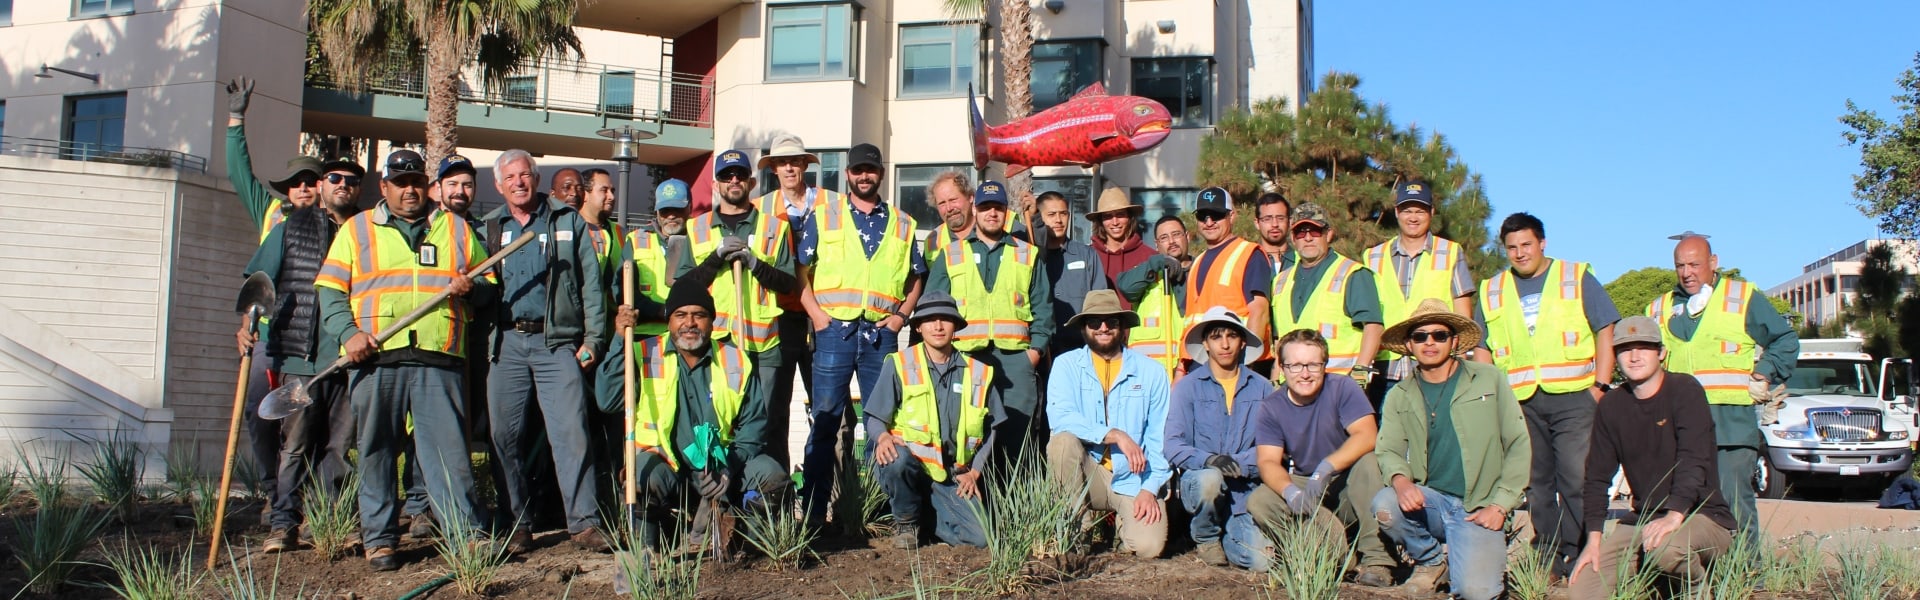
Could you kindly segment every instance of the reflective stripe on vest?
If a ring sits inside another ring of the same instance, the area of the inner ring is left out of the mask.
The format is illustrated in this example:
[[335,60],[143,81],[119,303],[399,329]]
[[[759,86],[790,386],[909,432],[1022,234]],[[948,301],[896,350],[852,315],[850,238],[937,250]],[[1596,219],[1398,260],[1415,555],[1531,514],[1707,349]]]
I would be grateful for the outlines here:
[[1164,277],[1155,275],[1157,281],[1153,282],[1134,308],[1142,323],[1129,331],[1129,348],[1152,358],[1170,373],[1177,366],[1182,354],[1180,347],[1184,338],[1184,319],[1180,314],[1173,297],[1168,291]]
[[1518,399],[1525,401],[1541,390],[1551,393],[1571,393],[1593,387],[1595,380],[1594,348],[1582,301],[1582,286],[1587,270],[1586,264],[1554,260],[1548,265],[1533,332],[1528,330],[1511,269],[1480,283],[1479,290],[1481,307],[1488,328],[1486,343],[1492,351],[1495,364],[1507,371],[1510,386]]
[[[748,273],[743,274],[748,292],[747,298],[748,306],[743,311],[736,307],[735,285],[729,271],[723,270],[708,287],[714,301],[716,312],[713,328],[713,337],[720,340],[738,330],[746,337],[739,344],[748,352],[761,352],[778,346],[777,319],[783,312],[774,296]],[[772,264],[786,244],[788,229],[783,219],[769,216],[767,212],[756,210],[753,216],[753,233],[748,241],[748,246],[761,261]],[[699,216],[689,230],[694,265],[703,262],[719,245],[722,237],[716,233],[716,209]]]
[[1008,236],[1003,245],[1006,249],[999,254],[1001,260],[991,292],[986,289],[969,240],[955,240],[943,250],[950,283],[950,291],[968,325],[956,333],[954,345],[963,351],[976,351],[990,346],[1003,350],[1026,350],[1030,343],[1029,327],[1034,317],[1028,295],[1038,254],[1030,244]]
[[819,236],[812,274],[813,295],[821,309],[834,319],[842,321],[865,320],[876,323],[898,310],[906,292],[906,275],[911,269],[912,246],[915,242],[913,219],[898,209],[889,209],[882,239],[871,258],[866,255],[861,235],[853,220],[850,200],[818,204],[815,213]]
[[[653,453],[663,458],[674,471],[680,468],[677,452],[669,446],[673,443],[672,431],[677,419],[679,366],[671,361],[683,361],[677,351],[669,354],[663,338],[657,337],[635,342],[631,354],[644,378],[640,384],[636,400],[631,443],[635,449]],[[733,439],[733,423],[744,401],[748,360],[740,348],[732,344],[715,341],[710,347],[710,389],[721,446],[729,447]]]
[[1204,273],[1200,272],[1200,261],[1196,260],[1190,268],[1186,290],[1186,312],[1197,315],[1214,306],[1222,306],[1246,319],[1250,319],[1250,312],[1245,295],[1244,277],[1248,260],[1258,257],[1264,260],[1264,254],[1260,252],[1257,245],[1233,237],[1208,266],[1210,270]]
[[[358,214],[343,225],[314,284],[347,293],[356,326],[363,332],[377,337],[385,334],[392,322],[444,290],[460,273],[477,265],[486,254],[465,219],[437,210],[428,215],[429,228],[422,242],[436,247],[435,265],[420,265],[420,257],[397,227],[375,223],[374,218],[391,219],[384,206]],[[443,301],[423,318],[386,339],[380,350],[416,348],[459,357],[464,355],[464,330],[470,319],[465,301]]]
[[1723,278],[1699,318],[1690,340],[1681,340],[1671,332],[1674,293],[1669,292],[1657,298],[1648,306],[1647,315],[1659,321],[1664,345],[1668,353],[1665,366],[1668,371],[1692,374],[1705,389],[1709,404],[1745,406],[1754,404],[1748,389],[1757,359],[1757,344],[1746,331],[1747,312],[1753,288],[1745,281]]
[[259,230],[259,243],[264,243],[273,228],[286,220],[286,211],[281,198],[271,198]]
[[[944,482],[949,479],[943,456],[947,441],[941,437],[942,429],[938,404],[923,346],[917,345],[905,352],[895,353],[888,357],[890,366],[902,381],[900,404],[892,420],[891,432],[908,443],[909,454],[920,462],[933,481]],[[967,464],[984,441],[989,412],[986,400],[993,371],[983,363],[961,354],[956,354],[951,360],[965,360],[966,367],[959,382],[965,401],[961,404],[955,433],[959,440],[954,449],[954,465]]]
[[1273,294],[1272,310],[1273,332],[1280,337],[1299,328],[1318,330],[1328,343],[1327,373],[1347,375],[1358,363],[1364,330],[1354,325],[1345,309],[1346,283],[1362,266],[1335,252],[1325,259],[1332,261],[1311,293],[1297,320],[1293,315],[1293,291],[1296,286],[1295,273],[1303,267],[1297,263],[1282,274]]
[[[1389,241],[1371,248],[1366,255],[1366,266],[1372,270],[1386,327],[1391,327],[1406,320],[1417,305],[1425,299],[1439,299],[1449,307],[1453,306],[1453,274],[1463,256],[1460,246],[1453,241],[1429,235],[1427,250],[1414,257],[1412,262],[1413,274],[1407,293],[1401,291],[1401,277],[1392,256],[1392,250],[1396,241]],[[1376,356],[1376,360],[1390,360],[1394,355],[1383,348]]]
[[[666,284],[668,269],[665,253],[665,245],[655,232],[635,230],[627,233],[626,246],[631,249],[634,266],[635,294],[655,304],[663,304],[669,290]],[[667,328],[665,322],[649,322],[644,320],[637,324],[634,330],[637,335],[654,336],[664,334]]]

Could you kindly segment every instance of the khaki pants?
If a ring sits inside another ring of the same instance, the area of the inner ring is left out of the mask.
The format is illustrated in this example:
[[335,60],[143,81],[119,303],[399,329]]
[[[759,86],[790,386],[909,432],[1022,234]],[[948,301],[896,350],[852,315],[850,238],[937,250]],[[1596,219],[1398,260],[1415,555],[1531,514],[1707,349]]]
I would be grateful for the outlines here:
[[1165,499],[1156,498],[1162,517],[1151,524],[1135,519],[1133,509],[1135,497],[1114,492],[1112,486],[1113,475],[1092,456],[1083,442],[1070,433],[1058,433],[1050,439],[1047,448],[1047,455],[1053,478],[1065,493],[1075,493],[1084,488],[1087,495],[1087,507],[1092,510],[1112,512],[1116,515],[1117,534],[1125,549],[1145,558],[1159,558],[1165,547],[1168,534]]
[[[1398,565],[1388,553],[1379,520],[1367,514],[1374,496],[1384,487],[1374,454],[1370,452],[1364,455],[1347,470],[1334,475],[1319,503],[1314,522],[1327,531],[1330,538],[1343,547],[1348,544],[1347,529],[1353,528],[1358,539],[1353,543],[1358,566],[1379,566],[1391,568]],[[1276,526],[1283,519],[1297,518],[1286,505],[1284,498],[1269,486],[1261,485],[1251,493],[1247,506],[1249,514],[1271,526]]]
[[[1691,515],[1653,551],[1650,562],[1664,574],[1697,582],[1705,579],[1708,563],[1725,553],[1731,544],[1731,531],[1703,516]],[[1572,588],[1574,599],[1605,599],[1619,577],[1634,575],[1640,567],[1642,554],[1639,527],[1636,522],[1623,518],[1613,531],[1604,535],[1601,541],[1598,573],[1588,570],[1580,571]],[[1622,557],[1633,558],[1623,562]]]

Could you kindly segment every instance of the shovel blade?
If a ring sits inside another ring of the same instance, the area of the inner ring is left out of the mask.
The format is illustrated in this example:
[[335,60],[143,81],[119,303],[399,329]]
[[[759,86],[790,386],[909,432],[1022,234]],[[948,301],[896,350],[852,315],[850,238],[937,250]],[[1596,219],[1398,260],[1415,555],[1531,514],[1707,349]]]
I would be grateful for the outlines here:
[[306,389],[306,382],[304,378],[296,378],[292,382],[272,390],[262,399],[256,412],[260,418],[268,420],[279,420],[292,415],[309,406],[311,401]]

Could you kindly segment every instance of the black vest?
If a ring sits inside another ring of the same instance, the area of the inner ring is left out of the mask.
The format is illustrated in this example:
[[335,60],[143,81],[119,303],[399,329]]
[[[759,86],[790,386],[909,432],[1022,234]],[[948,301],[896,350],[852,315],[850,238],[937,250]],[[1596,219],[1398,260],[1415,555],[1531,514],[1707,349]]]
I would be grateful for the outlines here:
[[325,260],[338,228],[324,209],[316,205],[293,211],[282,226],[283,257],[278,276],[275,280],[278,303],[270,319],[269,355],[283,357],[299,357],[310,361],[314,358],[319,337],[320,311],[314,287],[314,281]]

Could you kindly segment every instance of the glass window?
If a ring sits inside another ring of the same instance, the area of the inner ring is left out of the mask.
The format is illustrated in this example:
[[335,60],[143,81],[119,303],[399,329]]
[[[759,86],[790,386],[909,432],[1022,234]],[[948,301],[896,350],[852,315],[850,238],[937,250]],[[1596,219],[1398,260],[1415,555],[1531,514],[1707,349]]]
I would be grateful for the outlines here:
[[971,24],[949,25],[902,26],[900,30],[900,53],[902,69],[899,95],[903,97],[944,97],[964,94],[969,83],[979,88],[975,65],[978,52],[979,26]]
[[[811,164],[802,178],[808,187],[819,187],[837,192],[845,193],[848,188],[844,185],[847,150],[814,150],[810,149],[819,159],[819,163]],[[770,167],[758,171],[757,177],[759,190],[755,195],[764,195],[778,188],[778,182]],[[761,153],[762,157],[771,150],[762,149]]]
[[1131,198],[1134,203],[1145,207],[1141,222],[1143,227],[1148,227],[1167,214],[1180,215],[1189,211],[1198,190],[1194,188],[1169,188],[1141,189],[1137,188],[1131,191]]
[[904,166],[895,167],[894,192],[895,205],[914,218],[918,227],[924,230],[932,230],[944,222],[928,197],[927,188],[940,172],[957,170],[967,174],[970,182],[974,180],[974,172],[971,163]]
[[634,73],[629,71],[605,72],[601,77],[601,108],[606,114],[622,116],[632,116],[634,107],[634,92],[635,82]]
[[[4,101],[0,101],[0,137],[4,137],[6,104]],[[7,0],[0,0],[1,3]]]
[[123,144],[126,110],[126,93],[70,97],[67,103],[67,122],[63,140],[68,148],[67,157],[83,160],[95,155],[118,152]]
[[13,0],[0,0],[0,26],[10,25]]
[[[100,16],[114,14],[130,13],[133,9],[133,0],[74,0],[73,9],[73,17],[78,18]],[[10,14],[11,0],[6,0],[9,15]]]
[[1173,127],[1206,127],[1211,125],[1211,93],[1210,58],[1134,59],[1132,63],[1132,94],[1158,101],[1167,108],[1173,118]]
[[799,6],[775,6],[768,9],[769,32],[767,80],[783,80],[852,78],[852,7],[849,3]]
[[505,102],[529,105],[536,104],[538,96],[538,76],[534,75],[514,76],[506,78],[503,98]]
[[1084,218],[1092,209],[1092,185],[1093,181],[1091,176],[1059,176],[1057,177],[1034,177],[1031,181],[1031,188],[1037,200],[1039,195],[1049,191],[1061,193],[1067,199],[1072,217],[1070,221],[1070,238],[1078,240],[1088,240],[1088,223]]
[[1101,80],[1103,55],[1100,40],[1073,40],[1067,41],[1035,42],[1032,47],[1032,68],[1031,85],[1033,97],[1032,110],[1038,112],[1062,103],[1083,88]]

